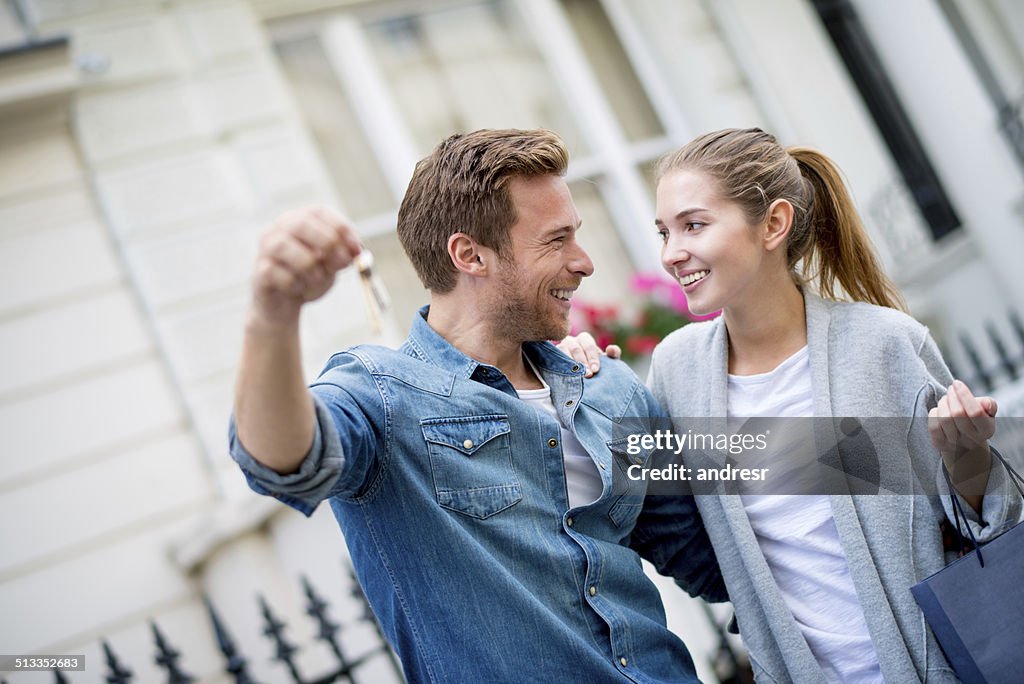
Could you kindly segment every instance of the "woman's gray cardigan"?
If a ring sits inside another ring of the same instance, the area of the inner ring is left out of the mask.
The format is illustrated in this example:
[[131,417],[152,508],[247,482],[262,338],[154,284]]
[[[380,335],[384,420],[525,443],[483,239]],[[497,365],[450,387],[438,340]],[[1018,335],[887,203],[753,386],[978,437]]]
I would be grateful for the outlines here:
[[[901,312],[868,304],[831,302],[807,293],[805,301],[815,417],[905,417],[907,445],[913,462],[928,465],[923,472],[939,474],[939,458],[928,437],[926,416],[953,380],[926,328]],[[846,495],[830,495],[835,522],[886,682],[956,681],[909,590],[911,586],[946,565],[938,524],[950,499],[924,495]],[[826,681],[786,605],[762,556],[739,495],[698,495],[698,505],[716,551],[744,641],[749,651],[758,681],[807,683]],[[712,321],[690,324],[666,337],[653,354],[649,385],[670,415],[677,418],[726,417],[728,338],[722,318]],[[989,537],[1004,521],[1021,517],[1020,496],[1009,496],[1008,482],[1001,468],[993,468],[983,506],[983,523],[974,515],[971,527],[981,539]]]

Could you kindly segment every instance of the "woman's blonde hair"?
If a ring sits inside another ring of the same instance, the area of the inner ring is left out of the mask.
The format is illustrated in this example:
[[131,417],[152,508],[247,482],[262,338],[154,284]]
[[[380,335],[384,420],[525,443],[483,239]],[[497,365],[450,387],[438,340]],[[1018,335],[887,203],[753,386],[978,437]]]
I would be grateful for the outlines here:
[[656,172],[657,180],[674,170],[687,169],[704,172],[715,179],[723,196],[740,204],[752,222],[763,221],[772,202],[784,198],[794,207],[793,223],[786,246],[787,265],[800,285],[813,284],[824,298],[839,299],[843,293],[851,299],[906,311],[906,306],[896,286],[884,273],[837,166],[827,157],[814,149],[803,147],[782,148],[773,136],[757,128],[720,130],[703,135],[660,160]]

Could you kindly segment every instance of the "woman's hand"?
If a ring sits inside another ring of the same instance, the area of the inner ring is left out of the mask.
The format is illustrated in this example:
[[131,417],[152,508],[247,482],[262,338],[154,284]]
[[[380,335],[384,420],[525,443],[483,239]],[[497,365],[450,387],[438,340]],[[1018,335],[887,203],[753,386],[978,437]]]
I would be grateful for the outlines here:
[[982,499],[987,483],[992,460],[987,441],[995,434],[996,401],[990,397],[975,397],[965,383],[956,379],[934,409],[929,410],[929,433],[933,444],[942,456],[952,481],[965,500],[980,513]]
[[582,332],[577,336],[569,335],[556,346],[562,351],[581,364],[587,369],[584,377],[591,377],[599,371],[602,354],[615,358],[621,358],[621,348],[617,345],[611,344],[606,347],[604,351],[600,350],[593,336],[588,332]]

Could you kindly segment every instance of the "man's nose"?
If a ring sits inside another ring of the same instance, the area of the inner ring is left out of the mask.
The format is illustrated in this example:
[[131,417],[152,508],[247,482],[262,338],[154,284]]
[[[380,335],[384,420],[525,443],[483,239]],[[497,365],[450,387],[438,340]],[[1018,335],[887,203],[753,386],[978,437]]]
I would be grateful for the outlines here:
[[570,270],[582,277],[587,277],[593,274],[594,270],[594,265],[587,253],[579,243],[576,243],[572,261],[570,263]]

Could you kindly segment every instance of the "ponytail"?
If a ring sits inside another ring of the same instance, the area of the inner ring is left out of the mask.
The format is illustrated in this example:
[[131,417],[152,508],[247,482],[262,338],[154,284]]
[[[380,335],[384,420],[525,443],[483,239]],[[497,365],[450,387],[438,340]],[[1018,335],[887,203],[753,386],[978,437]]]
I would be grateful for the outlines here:
[[837,166],[823,154],[811,148],[793,147],[786,151],[796,161],[801,173],[811,190],[810,210],[806,217],[809,242],[809,248],[801,255],[793,255],[803,259],[803,274],[805,279],[816,281],[819,294],[830,299],[837,299],[836,284],[852,299],[904,311],[907,307],[896,286],[883,271]]

